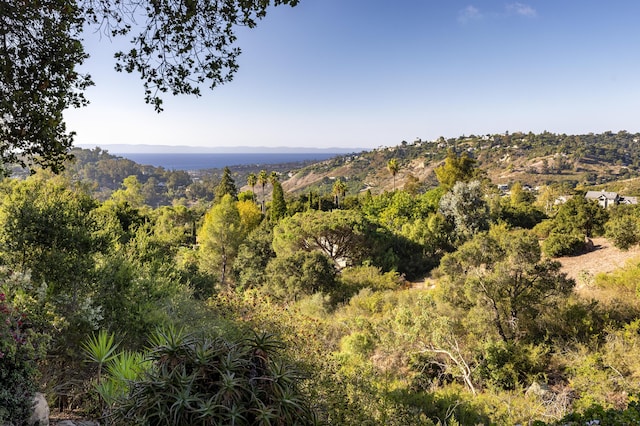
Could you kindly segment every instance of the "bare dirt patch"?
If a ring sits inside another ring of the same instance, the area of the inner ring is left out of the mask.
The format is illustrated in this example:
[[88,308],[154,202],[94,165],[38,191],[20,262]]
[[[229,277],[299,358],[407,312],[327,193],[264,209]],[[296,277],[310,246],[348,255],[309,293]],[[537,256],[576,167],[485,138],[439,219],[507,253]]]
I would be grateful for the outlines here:
[[580,277],[586,274],[593,276],[599,273],[609,273],[626,265],[629,260],[636,259],[640,260],[640,247],[636,246],[627,251],[623,251],[613,246],[613,244],[605,238],[593,238],[594,250],[581,255],[566,257],[562,257],[555,259],[562,264],[561,271],[567,273],[567,277],[575,279],[579,286],[581,281]]
[[[575,256],[558,257],[554,259],[561,263],[561,271],[567,274],[568,277],[576,281],[578,288],[582,287],[585,283],[586,278],[593,277],[599,273],[610,273],[625,266],[628,262],[634,260],[640,262],[640,246],[635,246],[627,251],[620,250],[605,238],[593,238],[592,240],[594,249],[589,252]],[[411,283],[411,289],[430,289],[435,287],[437,280],[426,276],[424,279],[418,279]]]

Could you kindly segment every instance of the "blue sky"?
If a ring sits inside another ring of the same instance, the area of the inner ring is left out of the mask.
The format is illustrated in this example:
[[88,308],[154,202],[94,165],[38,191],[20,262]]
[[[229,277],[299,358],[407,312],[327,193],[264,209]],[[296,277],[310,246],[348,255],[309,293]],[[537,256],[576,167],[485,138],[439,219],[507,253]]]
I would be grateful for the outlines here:
[[69,129],[77,131],[76,143],[94,145],[122,143],[203,146],[274,146],[371,148],[396,145],[405,140],[520,131],[549,132],[572,134],[622,130],[640,132],[640,31],[636,22],[640,14],[640,0],[534,0],[519,2],[506,1],[366,0],[301,0],[299,6],[274,8],[254,30],[240,29],[237,42],[243,51],[234,81],[200,97],[166,97],[164,113],[158,114],[143,101],[143,87],[137,76],[113,72],[113,54],[118,44],[86,35],[90,58],[85,67],[97,84],[87,92],[92,105],[66,113]]

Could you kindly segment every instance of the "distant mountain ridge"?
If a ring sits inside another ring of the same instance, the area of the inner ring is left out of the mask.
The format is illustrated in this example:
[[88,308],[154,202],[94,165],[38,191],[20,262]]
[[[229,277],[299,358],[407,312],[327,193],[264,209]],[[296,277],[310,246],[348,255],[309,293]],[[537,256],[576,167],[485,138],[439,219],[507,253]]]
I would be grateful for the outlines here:
[[125,144],[104,144],[100,145],[82,144],[78,144],[77,147],[85,149],[92,149],[98,146],[112,154],[143,153],[183,153],[187,154],[209,153],[213,154],[218,153],[232,153],[236,154],[247,153],[271,153],[275,154],[280,153],[321,153],[346,154],[367,151],[363,148],[347,148],[333,147],[325,148],[291,147],[283,146],[277,147],[255,146],[235,146],[211,147],[189,146],[165,145]]

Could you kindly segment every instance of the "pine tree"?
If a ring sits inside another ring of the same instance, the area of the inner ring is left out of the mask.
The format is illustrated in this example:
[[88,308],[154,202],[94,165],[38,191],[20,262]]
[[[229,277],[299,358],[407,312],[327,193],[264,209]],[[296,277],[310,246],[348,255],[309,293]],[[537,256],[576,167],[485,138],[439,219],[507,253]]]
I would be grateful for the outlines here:
[[225,166],[221,180],[215,190],[215,203],[218,203],[224,196],[228,194],[235,200],[237,200],[237,188],[235,182],[232,177],[230,169]]
[[286,216],[287,210],[286,201],[285,203],[283,188],[279,181],[273,179],[272,183],[273,187],[272,199],[270,211],[270,217],[272,222],[275,223],[281,219]]

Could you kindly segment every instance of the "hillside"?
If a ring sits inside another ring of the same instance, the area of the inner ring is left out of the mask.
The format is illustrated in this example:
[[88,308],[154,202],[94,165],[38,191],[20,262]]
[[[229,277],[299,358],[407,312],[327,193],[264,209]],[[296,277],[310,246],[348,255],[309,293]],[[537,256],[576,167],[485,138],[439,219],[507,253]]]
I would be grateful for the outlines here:
[[[346,181],[350,194],[371,190],[374,194],[393,189],[393,179],[386,169],[387,162],[392,158],[397,158],[401,168],[396,178],[396,186],[401,188],[411,176],[416,177],[426,189],[437,184],[433,171],[444,159],[448,149],[469,153],[495,184],[510,184],[517,181],[532,186],[555,183],[566,183],[571,187],[600,185],[637,177],[640,170],[640,157],[637,153],[640,142],[640,135],[622,131],[617,133],[607,132],[602,134],[570,135],[520,133],[462,137],[444,140],[404,142],[396,147],[381,148],[368,152],[341,156],[291,172],[283,185],[286,192],[297,193],[312,190],[322,193],[329,193],[333,180],[340,178]],[[640,188],[633,183],[625,190],[637,194]]]

